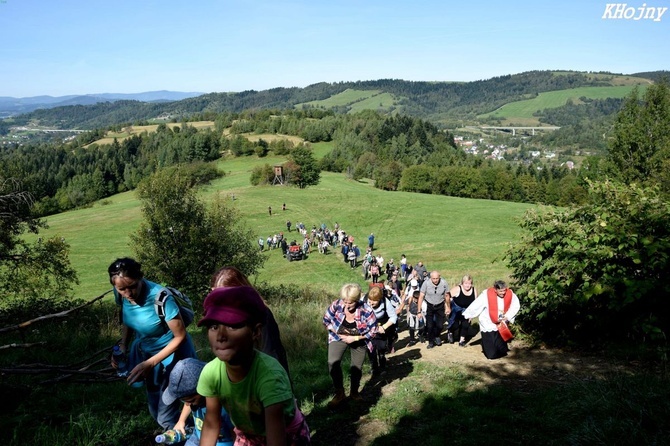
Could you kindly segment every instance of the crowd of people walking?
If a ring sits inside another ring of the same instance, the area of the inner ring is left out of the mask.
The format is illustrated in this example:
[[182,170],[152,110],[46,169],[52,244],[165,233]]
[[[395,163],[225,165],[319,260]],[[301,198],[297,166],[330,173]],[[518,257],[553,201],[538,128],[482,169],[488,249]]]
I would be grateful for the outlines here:
[[[386,260],[375,245],[377,238],[374,232],[370,232],[365,243],[365,252],[356,244],[354,235],[346,232],[337,221],[331,229],[324,222],[309,229],[301,222],[294,224],[287,220],[286,225],[287,232],[298,232],[302,241],[300,245],[305,253],[311,253],[314,246],[318,246],[318,252],[326,254],[339,251],[339,258],[352,269],[361,268],[361,274],[368,288],[361,291],[361,298],[367,302],[370,291],[377,287],[382,291],[384,303],[387,299],[395,312],[395,316],[392,329],[393,333],[386,342],[386,352],[394,351],[398,331],[405,328],[410,330],[410,344],[426,343],[426,348],[431,349],[446,343],[466,347],[471,337],[471,317],[465,317],[465,310],[473,304],[478,296],[471,275],[464,275],[458,285],[450,287],[439,271],[429,271],[422,259],[413,264],[402,252],[399,263],[393,258]],[[266,243],[268,251],[280,247],[285,256],[288,243],[282,231],[268,237]],[[499,352],[483,351],[487,357],[498,357],[503,356],[501,347]],[[508,320],[512,320],[517,311],[513,306]],[[486,323],[482,333],[490,331],[490,327]],[[259,245],[263,251],[263,240],[259,238]],[[296,237],[290,244],[297,244]]]

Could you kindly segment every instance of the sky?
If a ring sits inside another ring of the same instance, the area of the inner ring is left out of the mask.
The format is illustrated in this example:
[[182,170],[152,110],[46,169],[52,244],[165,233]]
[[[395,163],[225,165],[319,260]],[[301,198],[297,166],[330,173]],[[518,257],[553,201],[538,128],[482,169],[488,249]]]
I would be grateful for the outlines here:
[[367,80],[387,78],[421,81],[471,81],[535,70],[606,71],[625,74],[670,69],[670,12],[636,20],[640,8],[670,8],[670,0],[635,0],[620,5],[621,18],[616,18],[616,8],[607,8],[612,0],[459,1],[445,0],[273,0],[114,0],[0,0],[0,97],[56,96],[105,93],[136,93],[161,90],[188,92],[234,92],[282,87],[304,87],[314,83]]

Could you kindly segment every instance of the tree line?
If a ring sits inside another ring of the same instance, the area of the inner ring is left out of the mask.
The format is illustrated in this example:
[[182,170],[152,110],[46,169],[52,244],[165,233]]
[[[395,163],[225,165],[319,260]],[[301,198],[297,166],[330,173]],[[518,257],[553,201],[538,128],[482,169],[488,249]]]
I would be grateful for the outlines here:
[[88,144],[93,140],[103,137],[106,131],[97,130],[82,135],[70,143],[51,143],[16,145],[4,148],[0,154],[0,166],[5,178],[20,178],[25,189],[31,193],[36,202],[34,208],[37,215],[47,215],[82,206],[117,193],[134,189],[140,181],[159,169],[181,164],[204,163],[220,158],[220,136],[210,129],[199,131],[186,123],[173,129],[164,124],[160,125],[156,132],[133,135],[121,141],[115,139],[112,144]]

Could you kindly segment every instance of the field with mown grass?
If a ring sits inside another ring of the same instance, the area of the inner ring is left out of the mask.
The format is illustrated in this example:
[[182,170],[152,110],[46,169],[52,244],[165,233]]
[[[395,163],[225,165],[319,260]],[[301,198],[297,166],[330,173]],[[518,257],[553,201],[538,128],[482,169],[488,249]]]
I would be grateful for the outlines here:
[[[133,135],[137,135],[144,132],[151,133],[156,131],[159,125],[160,124],[150,124],[152,125],[136,126],[130,126],[125,128],[120,132],[108,132],[105,137],[95,141],[94,143],[99,145],[112,144],[115,139],[119,142]],[[187,124],[197,129],[214,128],[215,124],[213,121],[194,121]],[[165,123],[169,128],[173,129],[176,127],[181,127],[182,123]]]
[[328,99],[314,101],[298,104],[294,107],[300,108],[304,105],[316,107],[320,107],[329,108],[339,106],[343,106],[366,99],[379,94],[381,90],[363,90],[347,89],[342,92],[329,97]]
[[383,93],[379,90],[364,90],[346,89],[346,90],[323,100],[314,101],[298,104],[294,107],[299,108],[305,105],[315,107],[328,109],[333,107],[344,106],[351,106],[350,113],[355,113],[364,110],[369,110],[386,109],[394,105],[397,99],[391,93]]
[[582,102],[580,98],[584,97],[590,99],[623,98],[629,95],[635,86],[639,87],[641,93],[645,92],[646,84],[630,85],[599,87],[585,87],[539,93],[536,98],[508,103],[492,112],[478,116],[479,119],[494,118],[504,119],[510,121],[521,122],[525,125],[540,125],[539,121],[533,115],[535,112],[550,108],[557,108],[565,105],[569,99],[578,104]]
[[392,94],[388,93],[382,93],[359,101],[351,104],[350,114],[356,113],[365,110],[377,110],[381,109],[384,110],[389,108],[395,105],[397,100]]

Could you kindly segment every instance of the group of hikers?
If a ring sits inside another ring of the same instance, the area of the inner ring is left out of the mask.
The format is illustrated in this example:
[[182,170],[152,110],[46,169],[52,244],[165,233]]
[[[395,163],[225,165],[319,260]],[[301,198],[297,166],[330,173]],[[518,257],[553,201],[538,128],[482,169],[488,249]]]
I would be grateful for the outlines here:
[[[280,330],[270,309],[242,272],[233,267],[223,267],[212,276],[209,293],[203,303],[204,315],[196,324],[206,327],[210,346],[216,358],[208,363],[198,360],[181,306],[171,290],[145,278],[139,263],[128,257],[116,260],[107,268],[117,304],[121,307],[122,336],[117,346],[126,357],[128,384],[145,386],[150,414],[162,428],[185,433],[189,424],[195,427],[187,442],[189,446],[260,445],[273,444],[310,445],[309,429],[293,395],[286,352],[281,341]],[[375,238],[371,232],[363,261],[363,275],[369,282],[364,293],[359,284],[349,283],[342,286],[338,298],[329,305],[322,318],[328,334],[327,362],[335,393],[327,406],[335,410],[346,398],[341,360],[348,348],[351,356],[349,401],[362,400],[359,390],[365,358],[369,358],[373,379],[384,374],[387,368],[387,354],[395,351],[399,330],[406,327],[409,333],[408,348],[425,343],[428,350],[443,345],[442,334],[446,323],[446,342],[465,347],[469,339],[471,318],[478,317],[483,353],[489,360],[507,356],[509,335],[507,324],[513,321],[519,309],[519,300],[502,280],[478,295],[470,275],[465,275],[457,286],[450,288],[437,270],[429,273],[421,260],[412,266],[403,254],[398,266],[392,258],[386,263],[381,255],[373,255]],[[355,269],[360,254],[353,238],[336,224],[335,230],[314,227],[306,240],[326,240],[330,246],[341,245],[344,258]],[[121,365],[112,357],[112,366],[117,368]],[[298,223],[297,230],[304,230],[304,225]],[[158,311],[159,296],[163,300]]]
[[[260,237],[257,241],[260,251],[281,249],[282,255],[286,256],[289,245],[299,245],[304,254],[310,254],[315,247],[320,254],[327,254],[339,245],[344,246],[348,246],[350,238],[345,231],[341,229],[340,225],[336,221],[334,228],[330,229],[324,222],[318,226],[314,225],[309,230],[301,221],[294,225],[290,220],[286,220],[286,230],[289,235],[292,232],[298,232],[300,236],[292,237],[285,235],[283,231],[270,235],[266,238]],[[294,239],[289,242],[289,238]]]
[[387,364],[386,355],[394,352],[399,327],[404,311],[409,337],[408,348],[427,341],[427,350],[443,345],[442,332],[446,323],[447,342],[451,344],[457,342],[460,347],[466,347],[470,334],[470,320],[476,316],[479,320],[482,351],[487,359],[496,359],[506,356],[509,350],[508,343],[512,336],[507,324],[512,323],[520,308],[518,297],[509,289],[504,281],[498,280],[489,288],[477,295],[469,275],[464,275],[459,285],[450,289],[438,271],[431,271],[428,279],[419,284],[417,278],[411,278],[404,292],[398,293],[393,287],[375,282],[370,283],[368,291],[364,294],[359,284],[352,283],[342,286],[339,298],[330,305],[324,314],[323,323],[328,331],[328,366],[335,393],[327,405],[334,410],[346,400],[341,362],[346,350],[350,349],[350,385],[349,400],[362,400],[359,390],[364,360],[368,356],[374,378],[385,373]]

